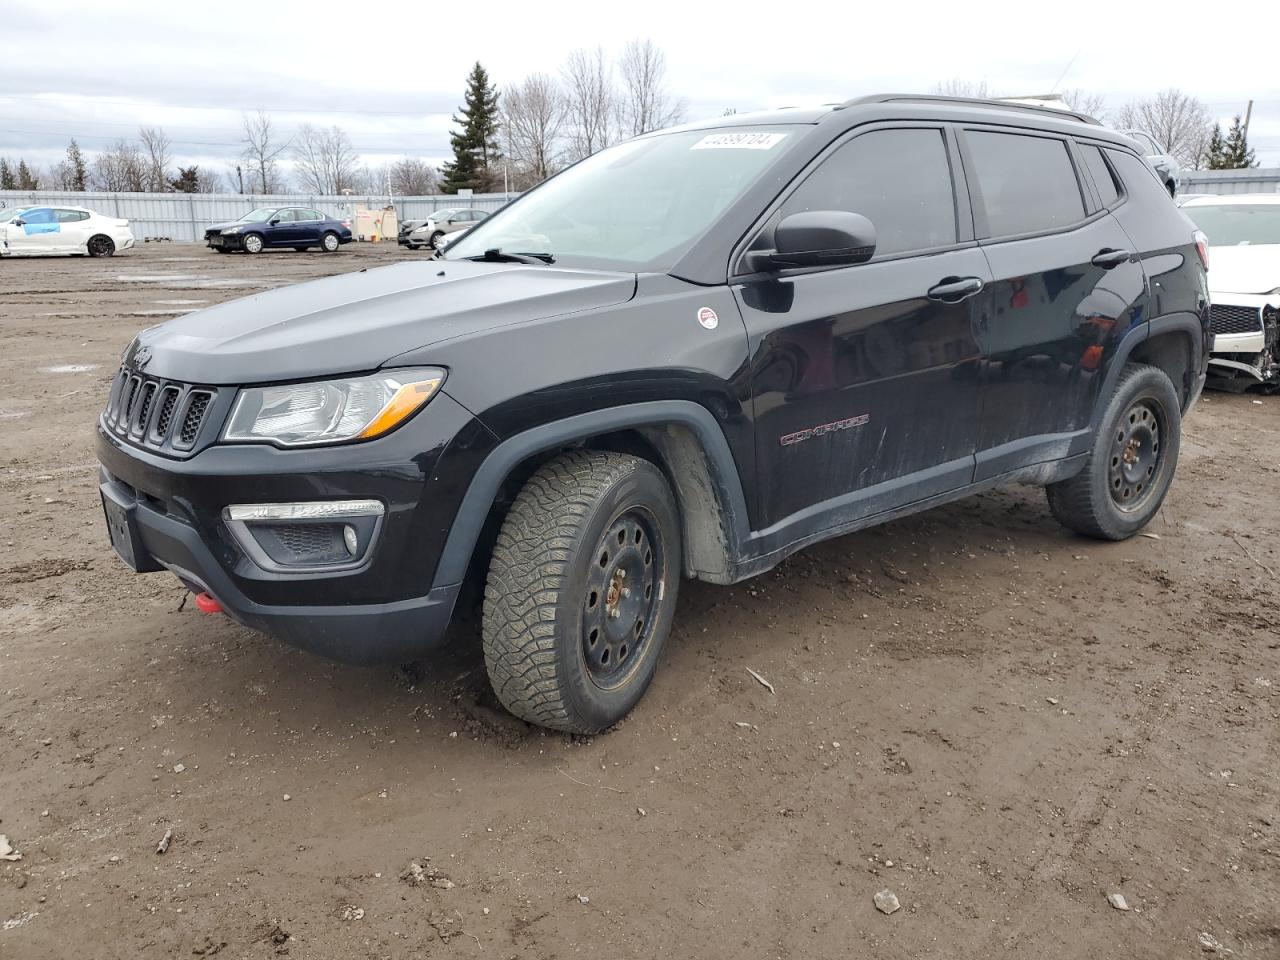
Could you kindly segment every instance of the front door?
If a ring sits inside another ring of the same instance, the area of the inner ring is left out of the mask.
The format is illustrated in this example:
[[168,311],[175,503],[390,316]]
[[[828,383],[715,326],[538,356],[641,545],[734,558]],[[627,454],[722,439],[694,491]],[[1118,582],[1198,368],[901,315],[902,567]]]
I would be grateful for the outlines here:
[[[1074,152],[1065,137],[972,128],[963,133],[978,235],[995,279],[986,293],[977,335],[983,358],[983,411],[976,478],[980,480],[1084,451],[1103,379],[1119,341],[1132,325],[1145,320],[1146,280],[1130,239],[1104,205],[1116,199],[1114,187],[1101,196],[1087,186],[1093,182],[1083,154]],[[1111,175],[1104,163],[1096,176]]]
[[757,512],[765,527],[786,526],[775,533],[784,542],[961,487],[971,481],[980,416],[974,306],[989,277],[986,259],[968,234],[967,209],[957,202],[953,149],[942,126],[891,126],[862,131],[831,150],[770,218],[771,225],[791,213],[809,210],[845,210],[869,217],[877,231],[874,259],[859,265],[748,277],[734,286],[749,336],[759,475]]

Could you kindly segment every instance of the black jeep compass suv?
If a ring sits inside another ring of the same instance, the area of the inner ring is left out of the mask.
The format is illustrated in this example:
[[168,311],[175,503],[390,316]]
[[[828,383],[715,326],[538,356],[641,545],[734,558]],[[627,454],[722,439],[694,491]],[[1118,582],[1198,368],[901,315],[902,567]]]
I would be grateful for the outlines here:
[[640,137],[596,154],[532,190],[452,244],[441,260],[407,262],[255,294],[143,331],[128,348],[98,428],[102,496],[113,547],[137,571],[171,570],[211,609],[297,645],[352,662],[415,658],[444,633],[469,570],[486,579],[481,639],[497,697],[521,718],[563,731],[598,732],[621,718],[645,692],[671,626],[682,577],[729,584],[763,572],[805,545],[1015,480],[1046,485],[1051,512],[1078,533],[1117,541],[1140,531],[1159,508],[1176,470],[1181,422],[1204,383],[1209,342],[1205,244],[1128,140],[1081,116],[999,102],[896,95],[859,98],[831,108],[721,118]]

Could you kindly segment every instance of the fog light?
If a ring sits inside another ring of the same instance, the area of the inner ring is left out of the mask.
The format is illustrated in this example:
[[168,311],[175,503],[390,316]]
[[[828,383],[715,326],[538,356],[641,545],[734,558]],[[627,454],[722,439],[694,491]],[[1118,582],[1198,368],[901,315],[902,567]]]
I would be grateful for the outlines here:
[[349,553],[354,557],[358,552],[358,539],[357,532],[354,527],[348,524],[344,526],[343,536],[345,545]]

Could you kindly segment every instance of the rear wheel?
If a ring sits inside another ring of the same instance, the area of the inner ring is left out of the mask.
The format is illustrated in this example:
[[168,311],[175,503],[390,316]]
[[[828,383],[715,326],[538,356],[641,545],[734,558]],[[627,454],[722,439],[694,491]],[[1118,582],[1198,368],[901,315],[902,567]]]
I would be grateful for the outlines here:
[[94,235],[87,241],[87,251],[91,257],[109,257],[113,255],[115,251],[115,245],[109,236],[101,235]]
[[1179,451],[1181,414],[1178,394],[1168,375],[1157,367],[1131,363],[1124,368],[1112,398],[1107,405],[1085,467],[1074,478],[1047,486],[1048,503],[1054,516],[1069,529],[1098,539],[1123,540],[1139,532],[1159,510],[1173,479]]
[[325,233],[322,239],[321,244],[324,251],[330,253],[336,252],[340,246],[340,240],[336,233],[330,231]]
[[255,232],[245,235],[242,242],[244,250],[248,253],[253,254],[257,254],[261,253],[265,246],[263,237]]
[[682,552],[677,508],[666,478],[652,463],[630,455],[577,450],[548,462],[529,479],[506,517],[493,552],[486,586],[482,633],[486,667],[496,695],[511,712],[528,721],[557,730],[586,734],[600,732],[620,720],[639,700],[651,681],[674,614]]

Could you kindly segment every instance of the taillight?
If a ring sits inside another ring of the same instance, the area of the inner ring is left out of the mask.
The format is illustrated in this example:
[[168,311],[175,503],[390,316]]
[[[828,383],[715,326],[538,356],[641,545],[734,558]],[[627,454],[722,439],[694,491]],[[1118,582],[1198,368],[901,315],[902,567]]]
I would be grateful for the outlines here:
[[1206,271],[1209,269],[1209,261],[1207,237],[1202,231],[1196,230],[1193,235],[1194,240],[1201,263]]

